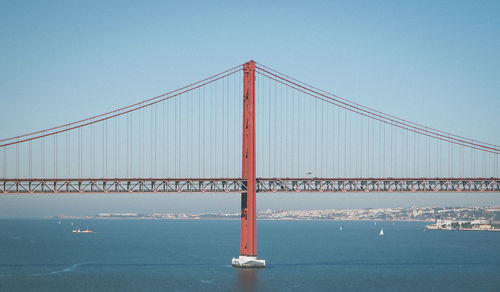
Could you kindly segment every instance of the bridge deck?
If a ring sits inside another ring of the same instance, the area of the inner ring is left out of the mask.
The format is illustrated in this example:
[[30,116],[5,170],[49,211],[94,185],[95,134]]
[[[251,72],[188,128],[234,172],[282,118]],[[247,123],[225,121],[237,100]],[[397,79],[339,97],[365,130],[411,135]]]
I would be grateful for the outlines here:
[[[130,179],[122,178],[50,179],[0,179],[0,193],[9,194],[100,193],[214,193],[218,192],[235,193],[246,191],[246,180],[239,178],[137,178]],[[257,178],[257,192],[297,192],[301,193],[310,192],[440,192],[500,192],[500,178]]]

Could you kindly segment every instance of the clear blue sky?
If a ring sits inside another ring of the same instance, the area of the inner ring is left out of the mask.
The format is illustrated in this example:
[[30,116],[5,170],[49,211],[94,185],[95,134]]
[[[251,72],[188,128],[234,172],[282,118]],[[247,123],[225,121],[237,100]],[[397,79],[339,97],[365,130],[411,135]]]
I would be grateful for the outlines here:
[[[154,96],[252,59],[319,87],[370,107],[442,130],[500,145],[500,5],[497,1],[216,1],[1,1],[0,9],[0,137],[4,138],[56,125],[129,104],[141,99]],[[205,198],[188,196],[184,198],[161,195],[130,198],[89,196],[66,198],[0,198],[0,216],[33,215],[48,215],[64,213],[92,214],[103,211],[161,211],[156,206],[162,204],[164,211],[238,211],[238,195],[211,195]],[[401,196],[395,200],[375,195],[356,195],[360,200],[337,196],[287,196],[287,202],[282,204],[283,196],[273,195],[259,198],[259,208],[371,207],[385,204],[422,205],[500,204],[499,196],[452,197],[448,194],[434,197]]]

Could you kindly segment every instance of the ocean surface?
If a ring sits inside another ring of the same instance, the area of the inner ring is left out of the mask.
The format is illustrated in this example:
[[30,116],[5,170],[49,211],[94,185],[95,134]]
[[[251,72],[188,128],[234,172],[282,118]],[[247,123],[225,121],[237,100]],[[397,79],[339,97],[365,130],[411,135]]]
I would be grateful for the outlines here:
[[[320,221],[258,221],[258,255],[267,261],[268,268],[259,270],[241,270],[230,267],[231,258],[239,254],[239,221],[169,220],[61,220],[60,224],[55,220],[0,220],[0,291],[500,291],[500,232],[442,231],[424,231],[425,223],[411,222],[378,222]],[[96,231],[91,234],[75,234],[71,232],[73,227],[87,228]],[[385,235],[379,236],[381,226]]]

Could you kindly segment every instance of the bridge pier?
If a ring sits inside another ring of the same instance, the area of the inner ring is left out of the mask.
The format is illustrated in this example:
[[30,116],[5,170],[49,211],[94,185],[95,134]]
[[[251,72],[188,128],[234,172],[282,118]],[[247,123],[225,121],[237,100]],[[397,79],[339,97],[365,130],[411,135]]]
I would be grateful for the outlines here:
[[255,62],[251,61],[244,64],[243,73],[243,126],[242,161],[242,178],[246,180],[245,187],[246,192],[242,192],[241,201],[241,223],[240,246],[240,257],[232,259],[232,266],[240,268],[261,268],[265,267],[265,260],[259,260],[257,257],[256,234],[256,172],[255,139]]

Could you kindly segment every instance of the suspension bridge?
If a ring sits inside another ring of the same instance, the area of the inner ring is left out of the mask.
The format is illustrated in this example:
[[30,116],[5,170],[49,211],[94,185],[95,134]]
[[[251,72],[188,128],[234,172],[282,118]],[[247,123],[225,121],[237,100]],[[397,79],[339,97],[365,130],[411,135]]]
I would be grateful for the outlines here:
[[265,261],[256,258],[256,193],[279,192],[500,192],[499,164],[500,146],[471,139],[406,120],[356,103],[307,84],[254,61],[250,61],[176,90],[115,110],[58,126],[0,140],[0,194],[133,193],[157,193],[222,192],[241,193],[241,234],[240,257],[233,259],[233,266],[265,267]]

